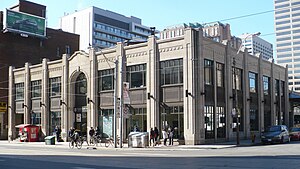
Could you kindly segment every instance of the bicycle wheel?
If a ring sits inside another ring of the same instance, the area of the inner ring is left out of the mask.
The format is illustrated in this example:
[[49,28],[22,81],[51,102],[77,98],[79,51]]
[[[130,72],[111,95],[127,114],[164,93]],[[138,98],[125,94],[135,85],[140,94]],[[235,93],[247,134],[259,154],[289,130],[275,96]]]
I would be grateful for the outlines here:
[[82,147],[82,141],[78,140],[76,143],[77,147],[77,149],[81,149]]
[[95,144],[95,139],[94,138],[90,138],[90,142],[89,145],[94,146]]
[[72,142],[69,142],[69,148],[73,149],[74,147],[74,141],[70,141]]

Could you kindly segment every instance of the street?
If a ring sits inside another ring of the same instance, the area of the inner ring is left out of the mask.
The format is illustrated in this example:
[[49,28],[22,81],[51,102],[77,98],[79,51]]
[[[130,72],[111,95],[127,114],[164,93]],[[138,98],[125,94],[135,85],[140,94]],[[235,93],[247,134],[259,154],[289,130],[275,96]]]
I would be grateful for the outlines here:
[[201,168],[205,169],[226,168],[251,168],[255,169],[262,168],[299,168],[300,152],[300,142],[293,142],[286,144],[274,144],[274,145],[235,147],[216,148],[203,148],[191,147],[187,148],[173,147],[137,148],[125,148],[119,149],[100,147],[96,149],[89,149],[85,146],[81,149],[69,149],[67,143],[54,145],[50,145],[25,143],[10,143],[2,141],[0,144],[0,169],[39,169],[43,168],[68,169],[92,169],[105,168],[109,169],[144,168],[183,168],[188,169]]

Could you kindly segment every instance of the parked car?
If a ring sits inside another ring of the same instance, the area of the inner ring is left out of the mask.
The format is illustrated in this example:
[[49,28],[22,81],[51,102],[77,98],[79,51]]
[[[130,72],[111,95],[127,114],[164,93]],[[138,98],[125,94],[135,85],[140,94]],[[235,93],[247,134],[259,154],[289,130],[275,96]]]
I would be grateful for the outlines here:
[[290,142],[290,138],[289,133],[287,127],[288,126],[282,125],[274,125],[269,127],[263,132],[262,133],[261,137],[261,141],[263,144],[270,143],[279,143]]
[[292,129],[291,127],[289,131],[290,139],[293,140],[300,140],[300,128],[296,127],[292,127]]

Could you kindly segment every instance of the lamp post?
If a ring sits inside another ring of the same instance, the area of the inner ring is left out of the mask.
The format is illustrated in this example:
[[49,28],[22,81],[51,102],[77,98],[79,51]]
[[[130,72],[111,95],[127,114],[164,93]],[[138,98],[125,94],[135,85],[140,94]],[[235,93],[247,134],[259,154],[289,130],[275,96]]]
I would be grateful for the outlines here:
[[[236,117],[236,144],[238,145],[240,144],[239,129],[239,116],[240,114],[238,106],[238,97],[237,88],[237,84],[236,63],[235,57],[233,57],[233,66],[234,72],[233,70],[234,76],[234,88],[235,86],[234,95],[235,95],[234,100],[235,102],[234,107],[232,111],[232,114],[233,118]],[[244,38],[244,44],[249,36],[258,36],[262,33],[259,32],[255,32],[257,33],[249,34]],[[236,54],[237,57],[243,45],[243,43],[242,43],[239,48]]]

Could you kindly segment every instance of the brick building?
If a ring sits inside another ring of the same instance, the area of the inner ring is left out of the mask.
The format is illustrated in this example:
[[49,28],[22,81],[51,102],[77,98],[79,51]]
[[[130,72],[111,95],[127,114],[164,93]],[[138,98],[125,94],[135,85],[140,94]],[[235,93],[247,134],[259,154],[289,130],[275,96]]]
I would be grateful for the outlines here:
[[[29,34],[28,35],[20,32],[16,32],[10,31],[5,30],[5,22],[4,15],[6,11],[0,11],[0,29],[2,30],[0,33],[0,102],[5,103],[7,102],[8,94],[8,67],[11,65],[15,67],[23,67],[25,62],[29,62],[33,64],[41,63],[42,58],[46,58],[50,60],[56,60],[60,58],[62,53],[72,53],[79,49],[79,35],[49,28],[44,29],[46,32],[45,37],[33,36]],[[18,4],[8,9],[14,11],[20,12],[36,16],[43,18],[46,18],[46,6],[34,3],[28,1],[20,0]],[[6,111],[0,111],[0,139],[7,138],[7,116]]]

